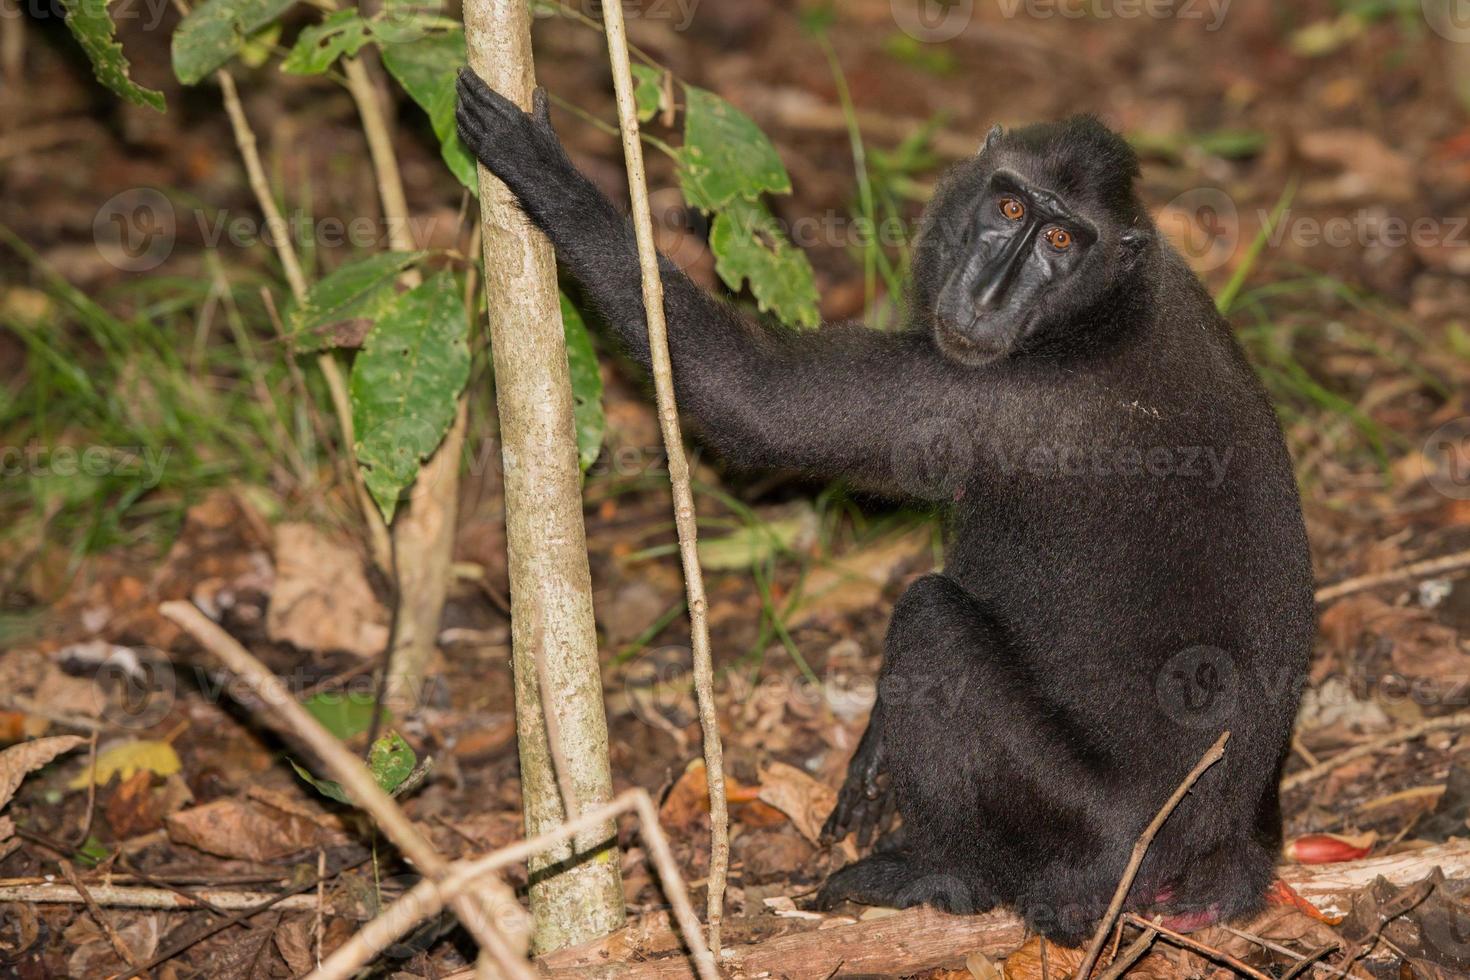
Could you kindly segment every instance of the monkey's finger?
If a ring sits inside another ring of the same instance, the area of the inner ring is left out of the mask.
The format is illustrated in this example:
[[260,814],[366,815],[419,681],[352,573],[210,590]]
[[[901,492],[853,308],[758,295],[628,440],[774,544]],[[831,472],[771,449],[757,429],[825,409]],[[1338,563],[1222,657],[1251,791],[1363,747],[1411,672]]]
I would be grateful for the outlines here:
[[465,68],[459,73],[457,87],[461,104],[467,104],[482,113],[491,113],[507,117],[524,116],[523,110],[493,88],[469,68]]
[[550,102],[547,90],[541,86],[537,86],[533,93],[533,106],[532,113],[537,123],[548,132],[553,132],[550,114]]

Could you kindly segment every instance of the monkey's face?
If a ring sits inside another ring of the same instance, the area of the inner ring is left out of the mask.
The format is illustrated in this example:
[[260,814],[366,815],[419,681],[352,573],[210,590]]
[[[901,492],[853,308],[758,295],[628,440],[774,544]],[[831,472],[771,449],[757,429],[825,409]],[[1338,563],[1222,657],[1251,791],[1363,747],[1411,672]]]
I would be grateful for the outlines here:
[[934,301],[935,341],[948,356],[965,363],[985,364],[1014,350],[1040,324],[1057,297],[1074,291],[1064,287],[1084,266],[1100,235],[1092,222],[1072,210],[1061,197],[1006,170],[995,170],[967,216],[947,231],[958,236],[951,264]]
[[913,312],[915,325],[931,331],[941,352],[959,363],[980,366],[1020,352],[1070,348],[1108,332],[1111,300],[1133,287],[1139,260],[1153,240],[1151,225],[1131,186],[1139,166],[1128,144],[1094,119],[1085,117],[1009,131],[993,128],[980,153],[947,175],[929,208],[914,264]]

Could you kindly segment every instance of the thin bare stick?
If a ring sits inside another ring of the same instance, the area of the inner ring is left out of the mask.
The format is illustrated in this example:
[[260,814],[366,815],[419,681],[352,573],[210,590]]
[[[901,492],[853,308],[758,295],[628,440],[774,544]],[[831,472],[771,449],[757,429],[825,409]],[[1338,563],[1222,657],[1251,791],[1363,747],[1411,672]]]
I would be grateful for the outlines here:
[[72,846],[75,850],[81,848],[89,837],[95,818],[96,807],[97,769],[99,735],[98,731],[93,731],[90,739],[89,760],[87,765],[88,779],[88,791],[84,819],[79,832]]
[[[319,880],[306,882],[292,887],[255,905],[244,908],[228,916],[215,921],[196,931],[185,936],[156,953],[142,968],[150,969],[165,962],[186,951],[198,943],[234,925],[245,924],[250,929],[249,920],[262,912],[275,907],[286,909],[292,900],[320,884]],[[332,878],[355,868],[368,861],[365,857],[341,867],[331,873]],[[116,980],[131,980],[139,971],[133,970],[114,979]]]
[[1333,975],[1347,975],[1342,972],[1324,964],[1319,961],[1339,949],[1341,945],[1335,942],[1326,944],[1299,958],[1298,962],[1283,975],[1281,980],[1293,980],[1302,975],[1309,969],[1315,969]]
[[121,936],[77,874],[75,868],[69,860],[61,859],[58,864],[64,876],[79,895],[92,919],[101,928],[116,952],[127,964],[147,976],[142,965],[142,961]]
[[689,607],[694,676],[710,801],[711,827],[711,854],[708,881],[707,913],[710,953],[718,959],[729,853],[729,822],[718,717],[713,690],[713,669],[707,618],[707,603],[697,549],[696,514],[676,404],[665,317],[663,292],[653,231],[621,0],[602,4],[629,185],[632,215],[639,255],[652,370],[661,429],[669,463],[677,533]]
[[[406,198],[394,148],[378,93],[361,58],[343,58],[343,66],[350,93],[357,107],[367,141],[381,201],[389,244],[393,251],[410,252],[416,247],[409,225]],[[416,272],[409,272],[411,284],[416,284],[418,277]]]
[[1470,727],[1470,710],[1449,716],[1433,719],[1408,727],[1346,750],[1314,766],[1293,774],[1282,781],[1280,790],[1287,791],[1315,780],[1343,765],[1434,732]]
[[[237,146],[245,166],[249,185],[264,216],[292,293],[298,303],[306,299],[308,287],[286,222],[275,201],[258,150],[258,142],[246,116],[233,79],[226,69],[220,69],[216,75]],[[346,384],[334,354],[325,352],[318,356],[317,363],[327,384],[342,435],[344,450],[349,460],[356,498],[366,526],[375,563],[386,571],[391,568],[387,529],[381,515],[367,490],[353,450],[354,438],[351,405]]]
[[1237,972],[1257,980],[1273,980],[1266,974],[1253,968],[1229,954],[1170,929],[1132,914],[1127,914],[1123,917],[1140,928],[1154,930],[1162,937],[1172,943],[1192,950],[1206,957],[1226,965]]
[[257,139],[248,122],[233,78],[226,69],[220,69],[216,74],[236,143],[245,166],[248,183],[265,218],[266,225],[279,257],[291,291],[298,301],[306,296],[307,284],[287,224],[276,203],[258,151]]
[[[267,893],[238,891],[225,889],[203,889],[186,897],[164,887],[134,887],[93,883],[86,888],[97,904],[106,907],[171,910],[207,907],[205,903],[230,911],[254,908],[276,897]],[[17,902],[41,904],[86,904],[85,898],[74,885],[48,884],[0,886],[0,902]],[[282,902],[281,907],[290,910],[308,910],[314,907],[314,899],[293,897]]]
[[1449,555],[1415,562],[1384,572],[1355,577],[1317,590],[1315,596],[1316,602],[1320,605],[1342,597],[1382,586],[1464,571],[1470,568],[1470,549]]
[[582,812],[576,791],[573,771],[564,750],[559,717],[552,693],[553,685],[547,661],[544,639],[544,631],[538,622],[533,629],[532,640],[533,652],[537,675],[537,684],[548,747],[565,813],[569,820],[577,817]]
[[[418,830],[388,794],[382,790],[362,763],[295,700],[280,679],[245,650],[237,641],[190,603],[171,600],[160,605],[160,613],[178,624],[250,686],[258,697],[283,719],[323,763],[359,807],[366,811],[389,839],[428,878],[443,878],[450,864]],[[487,878],[480,882],[476,894],[456,897],[451,904],[458,918],[484,949],[491,951],[504,975],[519,980],[535,980],[524,953],[528,939],[525,916],[509,887],[497,878]]]
[[1296,961],[1294,965],[1281,979],[1286,980],[1299,976],[1307,970],[1313,968],[1332,976],[1346,975],[1339,971],[1317,962],[1325,956],[1340,948],[1341,944],[1336,942],[1330,943],[1305,956],[1285,946],[1249,932],[1226,925],[1221,925],[1223,929],[1231,934]]
[[482,857],[456,862],[440,881],[426,880],[413,888],[341,946],[311,974],[307,980],[347,980],[385,948],[427,918],[438,913],[450,898],[502,867],[526,860],[532,855],[558,845],[631,809],[638,813],[645,842],[684,939],[694,955],[696,968],[701,980],[717,980],[718,975],[713,958],[703,946],[699,922],[650,797],[641,787],[626,791],[608,803],[593,808],[547,833],[501,848]]
[[[1204,772],[1222,758],[1231,732],[1225,731],[1205,753],[1164,804],[1136,841],[1130,857],[1105,915],[1099,923],[1086,955],[1076,975],[1081,980],[1087,980],[1099,956],[1114,921],[1120,913],[1122,906],[1150,844],[1169,816]],[[1156,928],[1147,922],[1140,920],[1142,928]]]
[[1148,928],[1135,941],[1118,956],[1114,958],[1105,972],[1100,975],[1099,980],[1119,980],[1148,950],[1159,933],[1156,929]]

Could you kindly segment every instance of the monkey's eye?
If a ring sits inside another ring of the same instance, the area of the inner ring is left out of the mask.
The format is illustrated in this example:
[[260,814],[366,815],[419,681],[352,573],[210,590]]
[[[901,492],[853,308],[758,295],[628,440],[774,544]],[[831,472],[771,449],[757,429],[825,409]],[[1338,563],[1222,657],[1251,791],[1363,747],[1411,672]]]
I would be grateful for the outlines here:
[[998,202],[999,211],[1008,221],[1019,221],[1024,217],[1026,212],[1023,204],[1015,198],[1005,197]]
[[1074,240],[1072,235],[1064,229],[1059,227],[1053,227],[1045,232],[1045,239],[1051,247],[1059,251],[1064,251],[1071,247]]

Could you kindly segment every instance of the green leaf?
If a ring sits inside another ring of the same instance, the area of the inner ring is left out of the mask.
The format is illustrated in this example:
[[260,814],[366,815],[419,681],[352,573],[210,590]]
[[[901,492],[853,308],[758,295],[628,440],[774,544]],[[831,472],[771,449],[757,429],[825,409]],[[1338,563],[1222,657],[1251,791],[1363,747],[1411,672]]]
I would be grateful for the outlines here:
[[421,260],[427,252],[390,252],[376,254],[366,259],[341,266],[318,282],[311,290],[305,301],[290,313],[291,339],[297,351],[312,351],[341,346],[357,347],[374,322],[398,299],[394,285],[397,277],[405,269]]
[[752,120],[713,92],[685,84],[686,107],[683,145],[680,149],[679,179],[686,201],[706,212],[713,212],[739,198],[755,202],[762,192],[787,193],[791,190],[790,178],[772,144]]
[[321,794],[335,801],[351,806],[356,805],[340,784],[331,780],[317,778],[304,768],[293,760],[287,759],[298,776],[311,785]]
[[369,752],[368,767],[378,785],[391,795],[413,772],[417,760],[414,751],[396,731],[389,731],[375,740]]
[[295,0],[206,0],[185,18],[174,33],[172,40],[172,64],[175,75],[183,84],[192,85],[228,62],[248,41],[250,37],[270,24],[294,4]]
[[115,31],[106,0],[61,0],[65,12],[65,23],[87,55],[98,81],[117,95],[134,104],[151,107],[160,112],[165,111],[165,98],[161,92],[137,85],[129,78],[129,63],[115,39]]
[[[366,692],[320,692],[303,703],[303,707],[333,735],[344,741],[371,728],[375,702],[373,695]],[[385,708],[382,714],[382,719],[391,720],[391,713]]]
[[107,845],[94,836],[89,835],[83,843],[73,852],[73,858],[77,863],[89,868],[98,866],[112,853]]
[[[417,760],[414,751],[396,731],[389,731],[377,738],[370,749],[368,761],[368,769],[378,786],[391,795],[395,795],[414,772]],[[315,776],[293,760],[288,759],[295,772],[323,795],[338,802],[351,806],[356,805],[340,783]]]
[[603,385],[595,350],[583,317],[566,296],[561,295],[561,306],[573,398],[573,407],[580,466],[583,473],[595,462],[600,452],[605,429],[605,418],[602,405]]
[[468,318],[454,276],[446,270],[408,293],[400,295],[374,325],[352,367],[350,390],[357,441],[356,452],[368,488],[387,520],[391,521],[401,493],[413,483],[421,463],[439,445],[454,419],[458,395],[468,380],[470,361],[467,339]]
[[431,125],[441,145],[441,155],[456,179],[474,195],[478,195],[478,180],[475,160],[459,140],[455,118],[455,88],[457,73],[468,60],[463,29],[432,34],[406,43],[385,43],[380,46],[385,66],[414,101],[428,114]]
[[301,31],[294,46],[282,63],[281,70],[293,74],[320,74],[326,71],[340,56],[354,56],[369,39],[367,22],[363,21],[354,8],[330,13],[324,20]]
[[662,73],[652,67],[641,64],[633,64],[631,68],[635,83],[635,100],[637,107],[637,116],[640,122],[648,122],[663,108],[663,96]]
[[805,255],[786,240],[772,215],[762,204],[738,200],[719,212],[714,219],[709,243],[716,259],[716,269],[721,278],[732,290],[739,291],[747,280],[761,310],[773,313],[785,324],[809,328],[819,325],[818,293],[812,269]]

